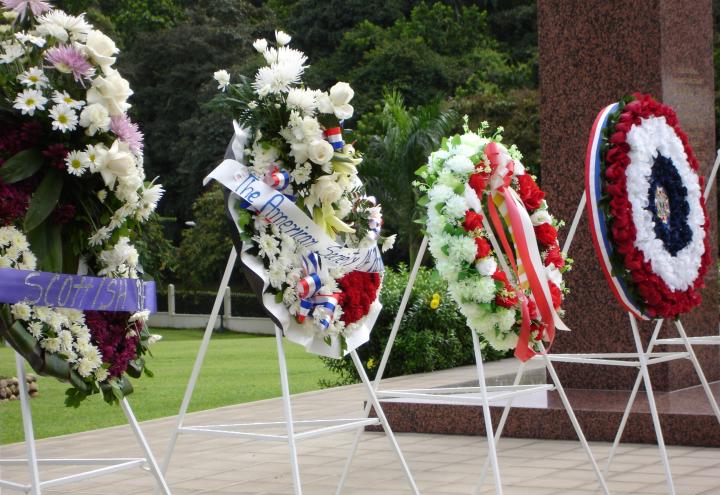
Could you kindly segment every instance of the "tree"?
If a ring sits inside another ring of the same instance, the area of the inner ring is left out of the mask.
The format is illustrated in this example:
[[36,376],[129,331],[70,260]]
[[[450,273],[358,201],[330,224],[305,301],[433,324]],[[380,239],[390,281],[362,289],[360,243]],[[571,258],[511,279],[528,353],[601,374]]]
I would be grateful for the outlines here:
[[145,166],[149,177],[159,176],[169,192],[160,207],[164,214],[177,216],[181,225],[190,214],[190,206],[201,190],[203,176],[222,159],[224,149],[232,134],[230,116],[214,109],[207,104],[218,91],[211,75],[218,69],[242,69],[244,65],[253,65],[257,58],[251,42],[257,37],[269,34],[274,26],[272,13],[263,7],[257,7],[245,0],[200,0],[187,9],[187,21],[169,29],[140,33],[131,49],[121,61],[123,70],[135,89],[133,113],[146,135]]
[[417,204],[418,196],[411,184],[415,179],[415,171],[426,162],[428,155],[440,146],[441,138],[451,133],[458,123],[458,115],[454,110],[445,108],[440,99],[428,105],[409,109],[400,94],[394,91],[384,94],[384,105],[380,114],[367,117],[358,127],[362,130],[375,132],[370,139],[364,163],[360,170],[368,183],[368,190],[378,198],[383,207],[386,230],[399,233],[396,253],[404,249],[412,263],[417,252],[422,235],[419,224],[415,222],[425,214]]

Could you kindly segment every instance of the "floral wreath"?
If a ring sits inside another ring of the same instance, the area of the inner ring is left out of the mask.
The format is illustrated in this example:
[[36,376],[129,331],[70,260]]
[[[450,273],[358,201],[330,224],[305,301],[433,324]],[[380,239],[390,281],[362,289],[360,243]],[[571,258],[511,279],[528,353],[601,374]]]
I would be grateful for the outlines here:
[[704,287],[704,277],[711,261],[709,243],[709,221],[702,192],[704,181],[698,174],[698,163],[686,135],[681,129],[675,112],[668,106],[660,104],[649,95],[636,94],[603,109],[596,119],[589,141],[586,160],[586,192],[594,246],[607,280],[621,305],[640,319],[672,318],[690,310],[701,303],[700,288]]
[[555,328],[566,329],[558,317],[566,290],[562,274],[570,268],[570,262],[560,250],[556,231],[561,225],[549,212],[544,192],[538,187],[533,177],[526,173],[521,161],[522,155],[514,145],[508,148],[501,144],[501,128],[491,137],[484,136],[488,124],[484,122],[479,132],[470,132],[466,123],[464,134],[444,139],[441,148],[431,154],[426,165],[417,171],[422,180],[415,183],[422,195],[421,203],[427,207],[426,225],[430,248],[438,270],[448,283],[448,290],[467,320],[467,324],[497,350],[515,349],[516,357],[525,360],[531,358],[541,340],[552,342]]
[[237,228],[236,239],[243,268],[267,312],[290,340],[303,345],[311,352],[337,357],[365,342],[381,308],[378,298],[381,279],[382,263],[378,253],[374,265],[351,269],[336,263],[336,258],[309,247],[297,229],[288,230],[276,218],[289,216],[300,222],[305,218],[339,249],[361,250],[365,253],[377,252],[378,242],[385,250],[391,248],[395,237],[381,237],[382,214],[375,198],[366,194],[357,170],[363,160],[352,145],[344,142],[342,123],[353,116],[353,90],[347,83],[339,82],[327,92],[303,87],[301,79],[308,58],[300,51],[289,47],[290,35],[276,30],[274,43],[259,38],[253,45],[266,61],[252,80],[241,77],[238,84],[230,84],[230,74],[222,69],[213,74],[222,93],[219,98],[236,114],[235,135],[226,155],[235,178],[239,174],[268,188],[295,213],[278,209],[266,210],[266,205],[252,204],[252,197],[241,197],[243,190],[219,180],[237,194],[228,194],[228,212]]
[[[142,158],[143,135],[128,117],[130,86],[113,67],[118,51],[113,41],[86,21],[83,15],[73,17],[43,1],[2,0],[0,11],[0,270],[0,326],[0,335],[39,372],[71,383],[65,403],[76,406],[87,396],[101,391],[107,402],[116,402],[133,390],[126,375],[139,377],[145,369],[143,356],[153,338],[144,327],[148,314],[145,296],[154,296],[149,286],[132,280],[142,277],[137,251],[130,242],[130,233],[151,216],[164,190],[159,184],[145,183]],[[120,287],[138,287],[138,304],[96,304],[98,297],[121,295]],[[22,297],[14,292],[28,290],[28,284],[46,294],[41,298]],[[89,290],[93,282],[100,282],[94,301],[79,292]],[[47,299],[57,289],[63,296]],[[59,300],[71,307],[50,304]],[[9,285],[18,278],[18,286]]]

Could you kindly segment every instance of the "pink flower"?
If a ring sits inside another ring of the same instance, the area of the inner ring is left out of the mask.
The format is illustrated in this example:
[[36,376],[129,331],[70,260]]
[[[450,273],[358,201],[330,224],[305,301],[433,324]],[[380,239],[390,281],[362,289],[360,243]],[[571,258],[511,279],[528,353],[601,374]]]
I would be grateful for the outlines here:
[[80,51],[72,45],[61,45],[48,50],[45,57],[48,62],[52,63],[57,70],[64,73],[73,74],[75,80],[79,82],[83,77],[88,79],[95,73],[95,69]]
[[50,5],[47,1],[41,0],[2,0],[3,6],[7,9],[11,9],[23,16],[26,14],[28,8],[32,11],[33,15],[37,16],[50,10]]
[[137,124],[132,122],[126,114],[111,116],[110,130],[122,141],[126,143],[135,154],[141,154],[144,146],[144,136]]

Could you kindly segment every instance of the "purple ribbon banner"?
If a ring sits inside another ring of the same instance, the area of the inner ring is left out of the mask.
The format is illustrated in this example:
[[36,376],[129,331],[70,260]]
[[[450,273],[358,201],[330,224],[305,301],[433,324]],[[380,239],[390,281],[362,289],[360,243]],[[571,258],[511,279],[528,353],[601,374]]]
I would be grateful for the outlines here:
[[12,269],[0,269],[0,303],[12,303],[24,302],[35,305],[82,310],[90,310],[134,313],[148,309],[151,313],[157,312],[155,282],[135,279],[97,277]]

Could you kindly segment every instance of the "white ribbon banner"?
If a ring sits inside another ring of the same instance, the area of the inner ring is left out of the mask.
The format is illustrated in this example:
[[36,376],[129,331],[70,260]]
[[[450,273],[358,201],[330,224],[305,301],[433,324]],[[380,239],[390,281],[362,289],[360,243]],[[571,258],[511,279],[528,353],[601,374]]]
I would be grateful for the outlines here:
[[382,272],[384,267],[378,247],[354,249],[344,247],[335,242],[296,205],[281,192],[275,190],[250,173],[246,166],[234,159],[226,159],[205,178],[204,185],[213,178],[239,198],[249,203],[251,208],[268,221],[276,226],[280,233],[285,234],[294,239],[296,243],[311,252],[316,252],[324,264],[364,272]]

